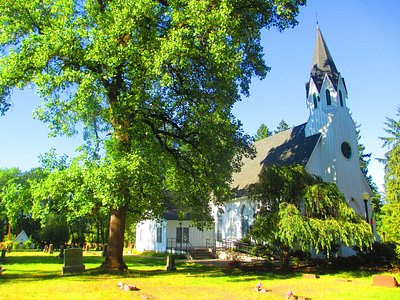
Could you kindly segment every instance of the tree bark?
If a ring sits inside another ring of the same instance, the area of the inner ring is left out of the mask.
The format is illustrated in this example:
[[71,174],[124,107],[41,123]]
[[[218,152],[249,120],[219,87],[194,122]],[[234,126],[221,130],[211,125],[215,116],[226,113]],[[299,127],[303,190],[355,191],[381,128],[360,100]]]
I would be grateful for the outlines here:
[[111,209],[111,213],[109,227],[109,233],[107,253],[105,257],[105,261],[103,262],[102,267],[113,269],[123,270],[127,269],[127,267],[123,260],[124,235],[127,210],[127,207],[122,207],[118,209]]

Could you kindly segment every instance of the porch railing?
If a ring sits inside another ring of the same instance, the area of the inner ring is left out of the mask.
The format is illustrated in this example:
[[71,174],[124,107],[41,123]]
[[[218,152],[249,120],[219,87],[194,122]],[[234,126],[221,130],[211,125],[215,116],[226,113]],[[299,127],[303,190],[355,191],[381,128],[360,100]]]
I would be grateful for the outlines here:
[[184,253],[182,252],[188,253],[193,247],[189,241],[177,240],[179,239],[173,238],[168,238],[167,241],[167,251],[170,252],[179,252]]

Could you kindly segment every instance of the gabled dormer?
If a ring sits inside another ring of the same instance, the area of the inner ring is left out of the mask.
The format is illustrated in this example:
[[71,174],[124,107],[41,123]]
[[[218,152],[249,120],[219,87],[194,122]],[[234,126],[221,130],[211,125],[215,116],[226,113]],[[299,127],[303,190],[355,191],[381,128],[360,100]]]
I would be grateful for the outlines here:
[[319,132],[323,132],[329,124],[329,122],[338,109],[347,109],[346,103],[348,95],[344,79],[338,71],[325,41],[318,26],[315,45],[312,65],[309,82],[306,83],[306,90],[307,106],[310,112],[309,126],[305,134],[310,135],[315,134]]

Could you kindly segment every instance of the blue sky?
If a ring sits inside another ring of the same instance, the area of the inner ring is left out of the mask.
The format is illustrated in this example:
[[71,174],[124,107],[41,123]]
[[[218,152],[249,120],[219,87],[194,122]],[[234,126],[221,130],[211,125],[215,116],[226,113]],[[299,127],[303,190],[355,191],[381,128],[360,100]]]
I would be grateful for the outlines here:
[[[345,79],[349,95],[347,103],[355,122],[361,125],[361,141],[366,147],[366,153],[372,153],[373,158],[383,157],[384,150],[378,137],[385,136],[384,127],[385,117],[395,117],[396,110],[400,103],[399,83],[400,79],[400,19],[398,15],[400,8],[400,1],[394,0],[385,1],[359,0],[309,0],[307,6],[301,8],[298,26],[281,33],[274,29],[264,32],[262,38],[267,65],[273,68],[263,81],[254,79],[250,90],[251,96],[234,106],[234,114],[242,121],[245,132],[254,135],[260,124],[264,123],[274,130],[282,118],[290,125],[297,125],[306,122],[309,114],[305,102],[305,84],[309,79],[316,32],[316,14],[318,14],[319,25],[339,72]],[[58,153],[73,156],[74,150],[81,142],[79,138],[68,139],[64,138],[48,138],[46,125],[32,118],[32,110],[41,103],[32,90],[13,92],[13,107],[6,115],[0,118],[0,168],[18,167],[22,170],[27,170],[38,165],[38,155],[47,151],[51,148],[56,148]],[[376,183],[380,186],[383,182],[383,165],[372,158],[369,169]]]

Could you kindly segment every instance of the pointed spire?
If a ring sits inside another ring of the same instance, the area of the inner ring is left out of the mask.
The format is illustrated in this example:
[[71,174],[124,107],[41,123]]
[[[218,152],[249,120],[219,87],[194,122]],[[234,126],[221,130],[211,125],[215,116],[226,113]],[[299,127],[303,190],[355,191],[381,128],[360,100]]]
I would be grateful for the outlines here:
[[324,39],[320,30],[319,26],[317,26],[317,30],[316,39],[313,58],[312,66],[311,75],[319,91],[321,87],[326,73],[328,75],[335,88],[337,88],[338,81],[339,77],[339,72],[338,72],[331,55]]

